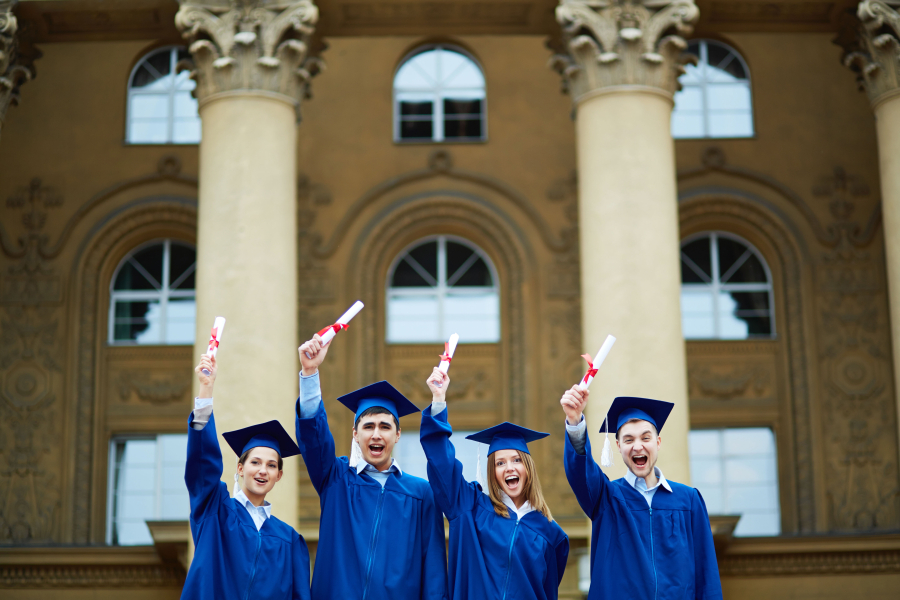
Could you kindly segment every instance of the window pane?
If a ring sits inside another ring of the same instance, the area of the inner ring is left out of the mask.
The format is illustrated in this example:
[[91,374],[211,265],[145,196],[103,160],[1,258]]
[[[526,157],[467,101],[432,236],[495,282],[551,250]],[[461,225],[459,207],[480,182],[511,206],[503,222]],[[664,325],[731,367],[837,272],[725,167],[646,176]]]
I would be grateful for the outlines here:
[[155,244],[137,252],[132,256],[132,260],[140,266],[151,277],[153,282],[159,287],[162,281],[164,248],[163,244]]
[[392,287],[431,287],[429,283],[420,273],[415,270],[411,264],[404,259],[396,266],[391,283]]
[[713,42],[707,42],[708,64],[710,65],[709,74],[709,78],[722,79],[746,79],[746,74],[740,61],[732,50],[728,48]]
[[[415,443],[400,442],[395,445],[392,456],[399,464],[404,473],[427,479],[427,462],[421,444]],[[471,435],[474,431],[453,431],[450,440],[454,447],[457,460],[463,465],[463,478],[468,481],[474,481],[477,470],[477,462],[479,451],[479,443],[465,439],[467,435]],[[486,456],[481,456],[482,474],[486,473]],[[417,433],[413,432],[410,438],[417,437]]]
[[173,130],[173,137],[172,141],[175,143],[199,143],[201,139],[201,120],[196,117],[194,118],[175,119]]
[[131,120],[129,126],[128,141],[135,144],[144,143],[164,143],[167,141],[168,129],[168,122],[164,119],[158,119],[156,120],[147,120],[141,121]]
[[721,461],[719,456],[714,455],[710,458],[694,457],[691,458],[691,479],[693,485],[698,486],[701,484],[721,484],[723,480],[722,474]]
[[468,58],[456,53],[446,52],[443,56],[454,56],[459,57],[465,63],[453,69],[449,74],[442,83],[444,88],[483,88],[485,84],[483,75],[478,67]]
[[433,101],[400,101],[400,114],[403,116],[429,116],[433,115]]
[[675,94],[675,103],[678,111],[703,111],[702,94],[701,89],[696,86],[684,86],[683,89]]
[[444,124],[444,137],[447,139],[460,139],[464,138],[473,139],[477,139],[482,137],[482,122],[480,118],[475,119],[467,119],[461,120],[449,119],[445,119]]
[[682,254],[688,258],[693,264],[698,273],[704,276],[706,282],[711,280],[712,267],[709,237],[703,237],[687,244],[682,247]]
[[781,533],[780,514],[775,512],[756,513],[756,512],[743,513],[734,533],[735,536],[775,536]]
[[433,341],[440,338],[438,314],[438,300],[436,296],[418,297],[401,297],[395,296],[388,299],[388,327],[387,335],[388,341],[393,342],[413,343]]
[[169,99],[167,95],[151,94],[133,94],[131,98],[130,116],[134,119],[166,119],[169,115]]
[[438,247],[437,241],[426,243],[418,246],[409,251],[409,256],[413,259],[432,277],[436,280],[438,276],[438,267],[437,263]]
[[402,121],[400,125],[400,139],[429,139],[433,138],[433,123],[430,121]]
[[691,457],[716,456],[722,452],[720,441],[721,436],[718,430],[697,430],[691,432],[689,438],[689,452]]
[[748,250],[747,246],[739,242],[726,237],[718,237],[717,244],[719,263],[719,276],[722,277],[736,262],[744,257]]
[[768,283],[768,278],[765,269],[762,263],[755,255],[751,254],[734,272],[724,283]]
[[448,337],[452,333],[458,333],[462,339],[472,343],[491,343],[499,341],[500,336],[499,325],[499,300],[496,293],[456,295],[448,292],[444,305],[446,323],[442,338]]
[[469,247],[462,244],[451,241],[446,241],[446,250],[447,272],[448,280],[452,280],[462,274],[458,272],[462,266],[468,262],[467,269],[474,258],[475,252]]
[[707,339],[715,337],[715,329],[712,294],[705,290],[698,290],[682,289],[681,296],[682,324],[683,334],[686,339]]
[[748,85],[741,83],[736,84],[710,84],[707,88],[708,109],[712,110],[734,110],[732,111],[750,110],[750,91]]
[[114,290],[157,290],[158,286],[151,282],[130,261],[122,265],[116,278],[114,285]]
[[169,282],[170,286],[180,281],[179,289],[193,289],[193,285],[186,285],[184,276],[186,271],[194,272],[196,257],[196,250],[192,247],[176,243],[172,243],[170,249],[170,269]]
[[115,526],[116,532],[114,543],[118,545],[152,545],[153,541],[148,528],[144,522],[128,521],[120,521]]
[[489,268],[482,258],[478,258],[453,284],[454,287],[489,287],[493,285],[492,277]]
[[198,113],[198,109],[197,100],[191,96],[190,92],[186,91],[175,93],[174,98],[174,117],[197,117]]
[[472,100],[450,99],[445,98],[443,102],[444,110],[444,115],[476,115],[480,116],[482,112],[482,104],[481,100]]
[[725,430],[723,436],[723,453],[731,455],[775,455],[775,440],[772,430],[764,428],[740,428]]
[[128,301],[116,300],[114,308],[114,340],[132,340],[141,343],[160,343],[160,329],[159,325],[160,309],[159,300],[147,301]]
[[167,308],[166,329],[165,342],[169,344],[192,344],[195,339],[195,328],[196,306],[194,298],[188,299],[170,299]]
[[710,112],[709,117],[710,137],[749,137],[753,135],[752,119],[750,113],[716,113]]

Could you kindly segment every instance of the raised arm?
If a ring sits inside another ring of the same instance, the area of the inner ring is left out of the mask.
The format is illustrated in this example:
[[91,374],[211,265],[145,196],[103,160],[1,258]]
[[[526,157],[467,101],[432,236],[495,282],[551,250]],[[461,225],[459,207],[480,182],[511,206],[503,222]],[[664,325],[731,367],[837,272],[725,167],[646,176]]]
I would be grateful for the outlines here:
[[[197,399],[195,409],[191,414],[188,421],[188,437],[187,454],[184,479],[189,493],[191,512],[191,521],[199,525],[218,503],[228,496],[227,487],[221,480],[223,466],[221,450],[218,442],[212,407],[212,396],[217,367],[214,357],[203,356],[195,370],[200,381],[200,394]],[[208,376],[201,372],[204,367],[210,372]],[[199,532],[194,530],[195,543]]]
[[467,482],[463,476],[463,466],[455,457],[455,449],[450,440],[452,429],[448,422],[448,413],[445,400],[450,381],[449,375],[435,368],[426,382],[433,394],[433,404],[422,411],[420,434],[420,441],[427,459],[428,480],[432,488],[437,505],[448,518],[453,519],[463,510],[470,510],[475,506],[477,495],[481,493],[475,484]]
[[300,375],[300,393],[296,405],[296,438],[312,482],[320,496],[331,481],[339,461],[335,456],[335,442],[330,430],[322,401],[318,370],[328,352],[328,344],[323,345],[317,333],[313,339],[304,343],[298,350],[302,367]]
[[586,422],[583,416],[583,412],[589,397],[589,390],[581,390],[577,385],[565,392],[560,401],[566,416],[566,429],[564,458],[565,472],[570,485],[581,507],[589,518],[594,519],[601,509],[603,495],[607,490],[608,478],[600,469],[592,456],[589,438],[586,431]]

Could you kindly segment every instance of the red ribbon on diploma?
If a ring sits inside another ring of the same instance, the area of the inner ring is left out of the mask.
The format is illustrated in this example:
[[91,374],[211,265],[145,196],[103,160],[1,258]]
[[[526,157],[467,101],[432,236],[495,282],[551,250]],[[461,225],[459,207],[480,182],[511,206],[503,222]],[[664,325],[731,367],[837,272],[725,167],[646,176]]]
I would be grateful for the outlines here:
[[452,361],[452,357],[449,354],[449,342],[445,342],[445,350],[444,354],[440,355],[439,357],[441,361],[445,361],[449,363]]
[[319,331],[317,335],[321,336],[325,334],[329,329],[333,329],[336,334],[343,330],[348,329],[349,325],[340,323],[336,323],[326,327]]
[[592,360],[592,356],[588,354],[584,354],[580,356],[582,356],[588,364],[589,368],[583,379],[583,383],[587,383],[589,379],[596,376],[598,369],[593,366]]
[[209,350],[215,347],[216,349],[219,345],[219,341],[217,337],[217,328],[213,327],[211,331],[211,337],[209,343]]

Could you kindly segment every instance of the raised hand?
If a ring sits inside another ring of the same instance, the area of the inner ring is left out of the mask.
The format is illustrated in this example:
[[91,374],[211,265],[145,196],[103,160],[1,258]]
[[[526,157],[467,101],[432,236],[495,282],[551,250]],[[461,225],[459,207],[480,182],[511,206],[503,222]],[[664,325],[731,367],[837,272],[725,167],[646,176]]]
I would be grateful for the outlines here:
[[426,382],[433,395],[433,402],[446,402],[446,395],[450,380],[449,374],[441,372],[438,367],[435,367]]
[[581,422],[583,411],[588,401],[590,390],[582,390],[578,383],[564,393],[560,401],[561,406],[566,414],[568,424],[574,426]]
[[298,350],[299,356],[301,362],[303,375],[308,376],[314,375],[324,360],[330,346],[330,343],[323,344],[319,335],[315,334],[313,338],[300,346]]
[[[200,361],[195,368],[200,384],[199,398],[208,398],[212,397],[212,392],[217,373],[217,362],[215,356],[201,355]],[[210,374],[205,374],[204,370]]]

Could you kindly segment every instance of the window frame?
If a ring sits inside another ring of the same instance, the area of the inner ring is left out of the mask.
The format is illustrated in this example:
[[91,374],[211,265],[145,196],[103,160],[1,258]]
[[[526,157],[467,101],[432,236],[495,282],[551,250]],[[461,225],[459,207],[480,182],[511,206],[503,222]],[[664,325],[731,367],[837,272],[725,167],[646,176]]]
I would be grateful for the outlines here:
[[[752,243],[736,234],[719,230],[708,230],[693,234],[682,239],[679,246],[679,266],[684,259],[683,249],[686,245],[703,238],[709,236],[711,256],[710,268],[712,272],[713,281],[709,283],[680,283],[680,295],[686,289],[708,290],[713,299],[713,321],[714,337],[690,338],[683,335],[685,341],[726,341],[773,340],[778,338],[774,289],[774,281],[771,270],[765,257]],[[744,338],[720,338],[719,307],[718,298],[720,293],[732,292],[764,292],[768,294],[771,331],[768,335],[755,335]],[[767,280],[767,284],[749,283],[722,284],[720,280],[718,242],[719,238],[729,239],[745,246],[762,264]]]
[[[165,340],[165,335],[167,320],[167,312],[169,300],[173,298],[191,298],[196,302],[196,286],[190,290],[171,290],[169,280],[171,264],[171,246],[173,242],[182,245],[192,247],[195,252],[194,273],[196,273],[196,246],[188,242],[175,238],[158,238],[136,246],[121,258],[112,275],[109,285],[109,296],[107,344],[111,346],[144,346],[157,345],[176,346],[193,345],[195,342],[185,343],[170,343]],[[115,340],[115,313],[116,305],[118,300],[125,301],[151,301],[158,300],[160,304],[161,339],[151,344],[141,344],[134,340]],[[163,253],[162,290],[115,290],[114,286],[120,272],[131,257],[142,250],[163,243]],[[186,271],[181,277],[187,276],[191,271]]]
[[[174,80],[177,76],[178,51],[189,50],[183,45],[167,45],[150,50],[142,55],[130,71],[127,83],[124,144],[130,146],[153,145],[151,146],[172,145],[186,146],[198,145],[202,139],[202,124],[200,139],[186,142],[174,141],[175,115],[175,98],[177,92],[183,91],[174,86],[167,89],[167,99],[168,107],[166,140],[158,142],[148,141],[131,141],[130,134],[132,119],[131,108],[133,95],[161,95],[161,92],[146,92],[132,86],[134,78],[141,67],[150,57],[165,51],[169,51],[171,74]],[[197,118],[200,119],[198,110]]]
[[[500,310],[497,315],[498,325],[498,339],[494,342],[476,342],[496,344],[502,340],[502,301],[500,281],[496,268],[487,253],[468,239],[450,234],[435,234],[418,239],[400,250],[393,259],[387,272],[385,287],[385,343],[397,345],[427,343],[438,343],[440,339],[433,342],[404,342],[392,341],[387,337],[390,330],[389,317],[391,297],[396,294],[393,290],[400,290],[400,295],[409,297],[437,295],[439,310],[437,317],[442,331],[444,324],[444,302],[448,290],[465,293],[470,291],[466,287],[456,288],[447,285],[446,260],[446,242],[451,241],[462,245],[470,249],[486,263],[492,279],[492,286],[471,286],[471,294],[484,293],[485,289],[490,289],[496,294]],[[395,270],[400,263],[412,249],[434,241],[438,243],[437,265],[438,271],[437,286],[428,288],[419,287],[393,288],[392,281]],[[450,338],[448,333],[444,339]]]
[[[394,144],[443,144],[454,143],[471,144],[484,143],[488,141],[487,79],[484,68],[474,55],[463,48],[452,44],[436,43],[418,46],[404,56],[395,69],[392,76],[392,108],[393,122],[392,126],[393,140]],[[396,78],[402,68],[411,60],[417,56],[433,50],[440,50],[458,53],[470,60],[480,72],[484,81],[481,117],[482,129],[482,136],[478,138],[452,138],[448,140],[444,136],[444,114],[442,90],[440,83],[433,88],[418,90],[402,90],[400,93],[417,91],[421,93],[432,93],[434,98],[434,109],[432,115],[432,136],[429,140],[424,138],[402,139],[401,134],[401,119]]]
[[[688,39],[688,44],[697,42],[700,46],[700,54],[698,58],[698,65],[704,65],[703,70],[710,66],[708,59],[708,44],[712,43],[729,51],[740,63],[746,75],[744,81],[749,93],[749,100],[750,134],[737,136],[736,135],[716,136],[710,134],[709,112],[707,96],[707,90],[709,83],[708,78],[704,76],[698,83],[681,83],[682,89],[690,87],[699,88],[701,96],[702,110],[703,134],[699,136],[689,136],[681,137],[672,135],[674,140],[698,140],[715,139],[719,140],[736,139],[752,139],[756,138],[757,133],[751,72],[747,63],[742,54],[736,48],[722,41],[706,38]],[[677,91],[673,98],[673,116],[677,108]]]

